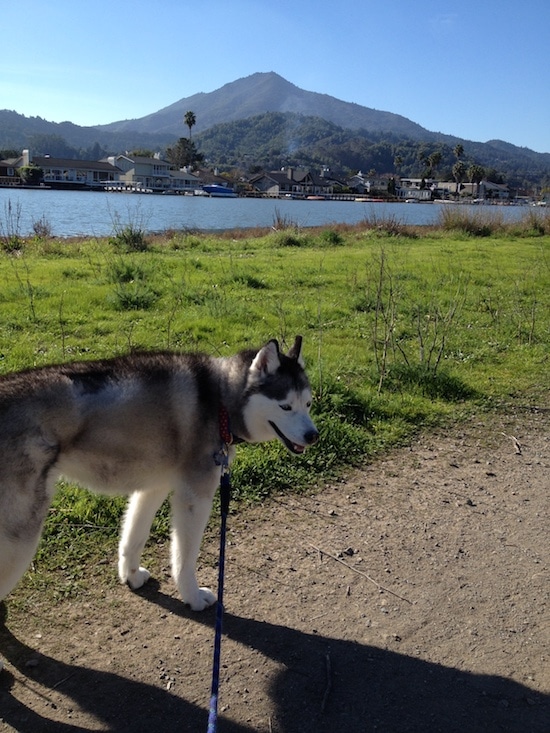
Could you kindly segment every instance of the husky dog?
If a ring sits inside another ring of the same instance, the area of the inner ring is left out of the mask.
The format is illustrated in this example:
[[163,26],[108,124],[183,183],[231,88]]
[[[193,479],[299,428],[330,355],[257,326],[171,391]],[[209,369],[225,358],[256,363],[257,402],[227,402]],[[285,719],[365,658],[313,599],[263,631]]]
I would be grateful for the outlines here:
[[[243,441],[254,443],[277,439],[293,454],[300,454],[320,437],[310,417],[311,393],[301,354],[302,339],[298,336],[288,354],[282,353],[276,340],[271,340],[258,351],[247,350],[226,358],[215,358],[204,354],[138,353],[113,359],[43,367],[0,377],[0,600],[12,590],[33,558],[56,485],[60,476],[98,492],[129,494],[119,547],[119,577],[134,590],[146,583],[150,574],[139,561],[156,511],[171,491],[172,525],[171,555],[173,576],[183,600],[198,612],[217,600],[211,589],[198,586],[195,574],[196,561],[221,471],[216,459],[224,443]],[[220,414],[228,420],[232,434],[228,439],[220,429]],[[232,461],[235,451],[231,445],[228,458]]]

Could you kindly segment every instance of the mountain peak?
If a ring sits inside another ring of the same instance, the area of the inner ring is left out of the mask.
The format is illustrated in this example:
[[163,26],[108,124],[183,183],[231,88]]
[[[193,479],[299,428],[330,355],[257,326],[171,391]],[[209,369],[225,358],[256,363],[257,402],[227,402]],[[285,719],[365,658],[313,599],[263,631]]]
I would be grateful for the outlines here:
[[116,122],[98,127],[105,131],[118,132],[132,131],[181,136],[184,132],[183,115],[191,109],[196,115],[196,133],[222,122],[231,122],[269,112],[290,112],[322,118],[346,128],[388,132],[425,140],[429,134],[424,128],[402,116],[361,106],[357,104],[343,101],[325,94],[303,90],[273,71],[255,73],[228,83],[213,92],[206,93],[202,92],[182,99],[156,112],[139,119]]

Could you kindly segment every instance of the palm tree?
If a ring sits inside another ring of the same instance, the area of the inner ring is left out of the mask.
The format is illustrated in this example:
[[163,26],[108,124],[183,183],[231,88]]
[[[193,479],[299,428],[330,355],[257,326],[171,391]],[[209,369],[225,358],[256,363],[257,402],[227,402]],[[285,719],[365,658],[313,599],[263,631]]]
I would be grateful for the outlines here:
[[466,173],[466,168],[465,164],[461,161],[457,161],[454,165],[452,169],[453,176],[456,182],[456,195],[458,199],[460,190],[460,186],[463,179]]
[[441,162],[442,158],[442,153],[439,151],[435,151],[429,155],[428,160],[429,165],[431,170],[431,177],[435,178],[436,170]]
[[195,113],[191,111],[187,111],[184,116],[184,121],[186,125],[189,129],[189,139],[191,139],[191,131],[192,127],[196,124],[196,118]]
[[458,161],[463,154],[464,153],[464,149],[463,145],[459,143],[454,147],[453,152]]
[[484,168],[476,164],[473,164],[468,168],[467,173],[470,183],[476,183],[476,198],[479,198],[479,192],[480,184],[486,174]]

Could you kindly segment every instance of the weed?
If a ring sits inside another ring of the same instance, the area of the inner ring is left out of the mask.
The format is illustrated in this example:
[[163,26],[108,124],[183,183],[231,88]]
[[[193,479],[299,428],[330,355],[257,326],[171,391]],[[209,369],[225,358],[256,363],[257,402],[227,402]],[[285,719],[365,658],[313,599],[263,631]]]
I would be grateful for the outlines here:
[[147,310],[153,307],[159,296],[157,292],[145,283],[137,281],[138,282],[120,283],[116,285],[113,295],[111,299],[115,309],[120,311],[137,310]]
[[48,239],[52,237],[52,227],[50,222],[49,222],[46,217],[44,213],[38,220],[34,221],[32,225],[33,231],[35,235],[38,239]]
[[143,252],[148,250],[149,246],[149,242],[146,236],[147,227],[146,220],[138,204],[132,211],[128,208],[127,221],[123,222],[119,213],[115,212],[112,216],[113,235],[109,241],[115,248],[125,251]]
[[107,276],[109,281],[113,283],[129,283],[141,281],[145,281],[147,277],[146,269],[143,264],[122,257],[112,261],[109,265]]
[[272,234],[271,238],[276,247],[301,247],[307,245],[309,242],[309,237],[295,229],[286,229],[281,231],[277,231]]
[[343,236],[338,232],[332,229],[328,230],[325,230],[320,233],[319,237],[320,243],[331,246],[339,246],[343,244],[344,240]]
[[416,238],[417,234],[413,229],[407,226],[399,219],[394,215],[380,216],[373,210],[365,218],[362,223],[363,227],[380,235],[391,237],[401,237]]
[[142,252],[147,250],[149,245],[143,230],[127,224],[125,227],[118,229],[116,233],[109,241],[115,248],[122,249],[126,251]]
[[267,289],[267,285],[265,281],[250,274],[237,274],[232,277],[233,282],[238,283],[244,285],[249,288],[256,290],[260,290]]
[[299,228],[298,223],[289,216],[285,214],[282,214],[280,210],[276,207],[274,213],[273,223],[272,228],[275,231],[282,231],[290,229],[296,230]]
[[523,217],[521,223],[523,231],[529,235],[533,236],[543,236],[550,233],[550,212],[542,212],[536,209],[529,209]]
[[24,242],[20,232],[20,225],[22,213],[22,208],[19,201],[14,206],[9,198],[4,204],[4,221],[0,221],[0,243],[3,251],[9,254],[19,253],[23,250]]
[[493,211],[489,212],[481,209],[474,210],[460,206],[449,205],[442,207],[439,213],[438,222],[439,226],[445,231],[458,231],[470,236],[481,237],[488,237],[500,231],[504,228],[501,212]]

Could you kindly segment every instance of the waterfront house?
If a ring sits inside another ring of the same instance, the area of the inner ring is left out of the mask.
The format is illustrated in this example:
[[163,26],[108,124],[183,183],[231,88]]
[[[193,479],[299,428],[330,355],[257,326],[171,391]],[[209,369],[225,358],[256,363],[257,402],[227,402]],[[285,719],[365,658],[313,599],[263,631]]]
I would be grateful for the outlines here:
[[472,199],[487,200],[487,199],[504,201],[510,199],[510,192],[509,187],[505,184],[498,184],[487,181],[481,181],[479,184],[466,182],[458,184],[456,181],[442,181],[437,183],[436,193],[438,198],[445,199],[457,197],[457,190],[460,197],[471,197]]
[[422,202],[431,201],[439,184],[435,179],[427,178],[416,179],[410,178],[401,178],[399,185],[396,189],[396,194],[398,198],[402,200]]
[[178,170],[170,170],[170,192],[183,193],[193,193],[202,186],[201,178],[197,175],[191,172],[186,168]]
[[470,193],[475,198],[487,200],[487,199],[504,201],[510,199],[510,192],[509,187],[505,184],[499,184],[484,180],[479,183],[470,183],[464,184],[464,189],[466,193]]
[[388,193],[390,181],[396,177],[390,174],[378,176],[370,176],[360,171],[346,180],[346,186],[355,192],[362,195],[366,194],[371,195],[385,195]]
[[320,175],[310,171],[296,170],[290,166],[279,171],[263,172],[250,179],[249,183],[255,190],[268,196],[278,197],[285,196],[303,198],[310,196],[325,196],[333,193],[334,181],[325,175]]
[[20,159],[12,158],[10,159],[0,160],[0,187],[11,186],[16,186],[21,185],[21,180],[17,172],[17,164]]
[[107,158],[108,162],[120,169],[121,172],[118,177],[118,182],[129,188],[134,188],[138,190],[146,190],[158,192],[171,190],[170,171],[170,163],[158,157],[135,156],[130,154],[120,154]]
[[102,188],[105,184],[116,180],[119,172],[116,167],[107,162],[55,158],[48,156],[33,156],[32,163],[43,170],[43,184],[52,188],[67,188],[71,189]]
[[48,156],[33,156],[29,150],[25,149],[19,158],[3,161],[0,165],[0,185],[21,185],[22,182],[18,174],[18,168],[34,165],[42,170],[42,185],[53,188],[66,188],[79,189],[101,187],[108,181],[115,181],[119,172],[117,168],[106,162],[101,162],[59,158]]
[[118,178],[118,185],[124,188],[140,191],[148,191],[166,193],[183,193],[195,191],[201,184],[200,178],[186,169],[177,170],[167,161],[161,159],[159,154],[153,157],[135,156],[128,153],[110,157],[107,160],[121,170]]

